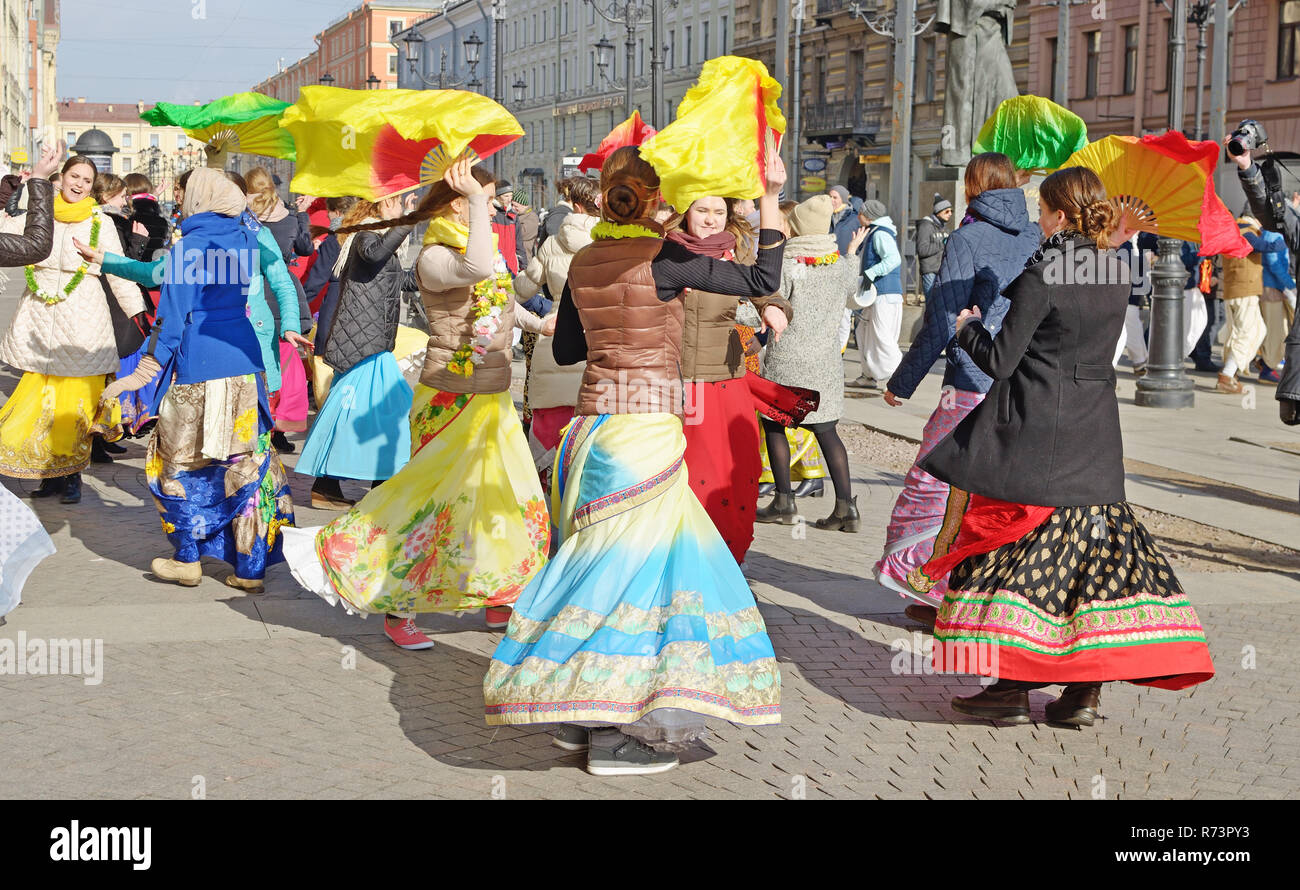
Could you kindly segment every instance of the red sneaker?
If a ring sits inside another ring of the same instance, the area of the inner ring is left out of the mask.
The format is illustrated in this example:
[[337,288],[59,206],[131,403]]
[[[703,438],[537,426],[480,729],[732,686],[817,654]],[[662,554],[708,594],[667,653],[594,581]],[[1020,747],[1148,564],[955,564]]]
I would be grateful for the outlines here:
[[422,650],[434,647],[434,642],[420,631],[416,626],[413,618],[397,619],[397,624],[391,623],[389,617],[385,615],[384,622],[385,634],[400,648],[408,650]]
[[485,611],[486,626],[490,629],[502,629],[507,627],[513,610],[508,606],[499,606],[497,607],[487,607]]

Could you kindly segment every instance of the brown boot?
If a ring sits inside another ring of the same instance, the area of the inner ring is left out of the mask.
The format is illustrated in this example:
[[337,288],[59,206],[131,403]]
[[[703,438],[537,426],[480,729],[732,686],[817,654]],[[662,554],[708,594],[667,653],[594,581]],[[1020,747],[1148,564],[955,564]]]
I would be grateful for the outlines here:
[[1244,387],[1235,377],[1235,375],[1231,376],[1219,373],[1216,387],[1216,391],[1220,393],[1237,395],[1244,393]]
[[1054,701],[1046,705],[1045,712],[1047,719],[1050,723],[1074,726],[1092,726],[1098,715],[1099,699],[1102,683],[1073,683],[1067,685],[1061,695]]
[[1005,680],[999,680],[979,694],[965,698],[956,697],[951,700],[952,708],[960,713],[979,718],[1014,724],[1023,724],[1031,722],[1028,691],[1037,685]]
[[905,615],[909,618],[920,623],[933,630],[937,620],[937,608],[932,606],[919,603],[912,603],[905,608]]
[[263,581],[260,579],[247,579],[241,578],[234,574],[226,576],[224,583],[228,586],[249,593],[262,593],[264,589]]

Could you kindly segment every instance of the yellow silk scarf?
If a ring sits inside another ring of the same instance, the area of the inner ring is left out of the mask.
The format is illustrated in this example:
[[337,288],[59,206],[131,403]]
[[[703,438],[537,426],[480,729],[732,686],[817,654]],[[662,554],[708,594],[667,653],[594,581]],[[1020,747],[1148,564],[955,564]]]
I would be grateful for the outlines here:
[[[440,244],[463,253],[467,250],[469,234],[468,227],[448,217],[435,217],[428,225],[423,241],[423,245]],[[497,233],[493,231],[492,236],[492,247],[494,255],[499,251]]]
[[54,214],[56,221],[64,223],[74,223],[83,221],[90,216],[97,204],[92,196],[87,196],[78,202],[72,203],[66,201],[60,191],[56,191],[54,198]]

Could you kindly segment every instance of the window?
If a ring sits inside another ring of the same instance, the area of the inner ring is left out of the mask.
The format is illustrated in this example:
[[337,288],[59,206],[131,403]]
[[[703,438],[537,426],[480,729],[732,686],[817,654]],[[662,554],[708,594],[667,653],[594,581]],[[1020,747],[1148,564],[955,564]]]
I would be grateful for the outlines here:
[[594,25],[595,21],[595,15],[594,4],[587,4],[588,13],[587,22],[588,25]]
[[124,132],[121,137],[122,149],[128,149],[132,147],[132,134],[128,132]]
[[125,156],[122,160],[122,173],[129,173],[133,171],[133,159]]
[[1085,33],[1084,37],[1086,62],[1084,92],[1084,98],[1093,98],[1097,96],[1098,88],[1100,45],[1100,30]]
[[1297,45],[1300,41],[1300,0],[1287,0],[1279,6],[1279,32],[1277,78],[1282,80],[1300,76],[1300,55],[1297,51]]
[[560,22],[560,34],[567,34],[569,29],[568,14],[568,4],[567,0],[562,0],[559,8]]
[[675,29],[670,29],[667,33],[664,54],[667,69],[672,70],[674,66],[675,59],[674,55]]
[[561,80],[560,89],[562,92],[568,90],[568,62],[567,58],[562,60],[561,67]]
[[595,82],[595,55],[593,51],[589,53],[589,71],[588,86],[593,86]]
[[719,38],[720,44],[720,54],[727,55],[729,51],[729,16],[725,15],[721,17]]
[[403,30],[403,22],[399,19],[390,19],[388,23],[389,27],[389,35],[390,37]]
[[1123,30],[1124,36],[1124,72],[1123,95],[1130,95],[1135,94],[1137,73],[1137,63],[1139,31],[1139,25],[1125,25]]
[[69,149],[72,147],[76,140],[76,135],[74,131],[67,131],[65,135],[66,135],[66,142]]
[[1166,91],[1170,88],[1172,69],[1172,54],[1170,48],[1170,42],[1172,35],[1172,19],[1164,19],[1164,41],[1162,45],[1165,51],[1165,76],[1162,91]]
[[1049,72],[1049,85],[1048,95],[1055,101],[1059,101],[1062,97],[1058,96],[1057,77],[1058,47],[1056,37],[1047,38],[1048,54],[1050,61],[1048,68]]
[[177,150],[185,150],[187,143],[187,139],[186,135],[182,133],[177,135],[176,140],[176,146]]
[[932,37],[923,41],[923,60],[921,68],[923,76],[921,92],[924,101],[932,103],[935,99],[936,78],[937,70],[937,38]]
[[594,144],[593,135],[593,117],[591,113],[587,113],[586,117],[587,119],[587,129],[588,133],[587,140],[588,145]]
[[644,75],[644,63],[645,59],[644,46],[644,38],[638,38],[637,43],[637,75],[639,76]]
[[537,14],[533,14],[532,19],[532,43],[538,43],[538,18]]
[[689,67],[693,62],[693,55],[692,26],[687,25],[685,28],[685,40],[683,64]]
[[848,96],[856,107],[860,107],[863,99],[864,81],[865,54],[863,50],[854,50],[849,52],[848,63]]
[[159,147],[159,134],[150,134],[150,147]]
[[701,23],[702,53],[702,61],[707,61],[710,57],[710,22],[706,21]]
[[393,52],[388,54],[388,75],[397,75],[397,54]]
[[542,14],[542,40],[546,40],[549,39],[549,34],[548,11],[544,10]]
[[819,55],[814,58],[814,73],[813,80],[814,98],[819,102],[824,102],[827,91],[827,74],[824,56]]

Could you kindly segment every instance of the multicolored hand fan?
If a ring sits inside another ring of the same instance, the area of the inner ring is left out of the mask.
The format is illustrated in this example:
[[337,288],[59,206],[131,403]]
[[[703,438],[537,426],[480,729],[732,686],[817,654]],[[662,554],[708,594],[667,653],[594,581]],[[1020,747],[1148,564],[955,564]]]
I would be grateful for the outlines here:
[[1086,123],[1079,116],[1046,98],[1033,95],[1021,95],[1004,100],[981,128],[972,148],[972,153],[997,152],[1007,155],[1018,169],[1039,173],[1055,170],[1066,162],[1072,154],[1087,145]]
[[612,130],[599,144],[595,152],[586,154],[579,165],[579,171],[586,172],[593,170],[599,174],[606,159],[617,149],[628,146],[639,146],[658,133],[655,129],[644,123],[639,112],[634,110],[631,116]]
[[279,127],[280,116],[290,104],[255,92],[243,92],[220,98],[202,106],[182,105],[160,102],[140,117],[154,126],[177,126],[185,128],[188,135],[205,143],[209,166],[221,167],[228,152],[248,153],[290,160],[295,160],[295,146],[290,134]]
[[322,86],[303,87],[298,102],[285,111],[280,126],[290,132],[298,149],[297,171],[290,186],[293,191],[326,197],[354,195],[374,201],[437,181],[453,161],[466,154],[477,163],[524,135],[519,122],[498,103],[477,93],[454,90],[354,90]]
[[1133,229],[1200,244],[1200,256],[1223,254],[1244,258],[1252,249],[1240,234],[1235,219],[1214,191],[1213,173],[1221,146],[1212,141],[1190,142],[1181,132],[1171,131],[1142,137],[1110,135],[1089,144],[1072,155],[1061,167],[1083,166],[1097,172],[1111,200]]
[[758,60],[725,55],[705,62],[698,82],[689,90],[679,106],[676,119],[641,146],[640,155],[654,167],[660,178],[663,199],[683,213],[695,199],[706,196],[758,198],[765,192],[765,167],[768,154],[779,149],[779,135],[785,132],[786,122],[777,103],[782,90]]

